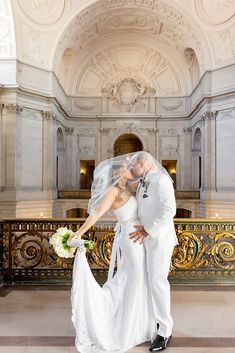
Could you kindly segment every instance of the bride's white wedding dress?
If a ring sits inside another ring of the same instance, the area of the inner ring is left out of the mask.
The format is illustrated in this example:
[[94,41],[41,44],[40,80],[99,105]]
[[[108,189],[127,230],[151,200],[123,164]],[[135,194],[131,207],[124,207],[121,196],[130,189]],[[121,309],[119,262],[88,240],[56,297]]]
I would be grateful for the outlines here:
[[[83,246],[78,247],[74,262],[73,273],[73,282],[71,291],[72,319],[76,332],[76,337],[75,344],[78,351],[82,353],[94,352],[97,353],[122,353],[141,343],[148,341],[153,341],[157,331],[151,304],[151,298],[148,287],[148,280],[145,261],[145,249],[143,244],[135,243],[129,237],[129,233],[136,230],[133,225],[140,224],[137,214],[137,199],[131,195],[127,202],[113,212],[117,218],[118,222],[115,228],[115,234],[108,280],[102,287],[98,284],[93,275],[90,268],[85,255],[86,248]],[[113,277],[113,267],[116,255],[118,258],[118,269]],[[119,252],[121,249],[121,257]]]

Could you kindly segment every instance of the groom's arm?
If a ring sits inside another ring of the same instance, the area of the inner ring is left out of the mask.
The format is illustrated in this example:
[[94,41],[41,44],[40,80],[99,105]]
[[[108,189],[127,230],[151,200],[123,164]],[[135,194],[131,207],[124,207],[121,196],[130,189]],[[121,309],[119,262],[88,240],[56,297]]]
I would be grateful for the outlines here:
[[176,204],[174,190],[172,182],[167,178],[169,177],[165,176],[159,180],[153,180],[154,185],[153,186],[153,190],[157,193],[149,196],[153,198],[153,203],[155,199],[155,202],[159,202],[159,211],[160,209],[159,215],[153,216],[151,222],[143,226],[145,230],[151,237],[156,238],[162,234],[166,231],[170,221],[172,220],[176,213]]

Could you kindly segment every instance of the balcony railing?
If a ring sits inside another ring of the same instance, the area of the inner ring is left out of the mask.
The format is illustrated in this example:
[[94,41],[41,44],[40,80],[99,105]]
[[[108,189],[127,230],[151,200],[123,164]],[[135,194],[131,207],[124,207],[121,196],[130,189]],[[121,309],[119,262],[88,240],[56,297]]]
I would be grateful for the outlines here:
[[[82,189],[78,190],[59,190],[58,193],[58,199],[90,199],[91,195],[91,193],[89,189]],[[184,191],[176,190],[175,193],[176,199],[200,199],[200,192],[198,191]]]
[[[83,223],[85,219],[40,219],[8,219],[0,221],[0,230],[1,234],[0,241],[0,274],[3,278],[3,283],[55,283],[60,284],[71,283],[73,259],[67,259],[59,258],[54,252],[49,243],[49,238],[60,226],[66,226],[70,229],[75,230]],[[171,263],[169,278],[171,283],[190,284],[200,283],[205,284],[228,284],[235,283],[235,221],[230,220],[198,219],[175,219],[175,225],[179,241],[179,245],[175,247]],[[109,264],[114,234],[113,229],[116,222],[104,221],[98,223],[89,230],[84,237],[95,241],[95,247],[93,251],[87,250],[86,254],[91,268],[98,281],[102,284],[106,277]]]

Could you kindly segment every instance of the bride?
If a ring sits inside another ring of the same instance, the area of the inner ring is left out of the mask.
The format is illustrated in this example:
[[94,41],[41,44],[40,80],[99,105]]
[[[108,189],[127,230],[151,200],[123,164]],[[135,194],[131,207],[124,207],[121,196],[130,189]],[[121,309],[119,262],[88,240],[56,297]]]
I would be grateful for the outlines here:
[[[89,216],[81,227],[68,239],[68,245],[78,247],[73,266],[73,282],[71,291],[72,319],[76,332],[75,346],[80,353],[123,353],[137,345],[147,341],[153,341],[156,333],[156,328],[148,286],[145,258],[145,248],[141,242],[133,242],[128,234],[136,230],[133,225],[140,224],[137,214],[137,201],[134,195],[134,189],[127,188],[127,183],[134,178],[129,169],[130,154],[112,158],[102,162],[95,168],[88,209]],[[107,282],[101,287],[94,278],[85,255],[86,251],[82,235],[104,215],[112,213],[115,215],[118,222],[114,230],[115,234]],[[117,271],[113,277],[113,273],[116,256],[117,256]],[[136,180],[135,186],[140,181]]]

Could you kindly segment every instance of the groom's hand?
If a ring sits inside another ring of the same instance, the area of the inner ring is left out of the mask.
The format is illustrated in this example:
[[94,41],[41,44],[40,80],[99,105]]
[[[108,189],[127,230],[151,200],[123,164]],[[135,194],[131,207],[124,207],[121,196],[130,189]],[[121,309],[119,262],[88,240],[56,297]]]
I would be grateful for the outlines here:
[[141,245],[143,243],[147,236],[149,236],[149,234],[145,231],[144,226],[140,225],[134,225],[134,226],[137,230],[133,232],[129,233],[130,239],[134,239],[134,242],[139,241]]

